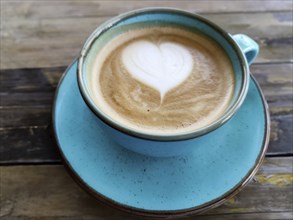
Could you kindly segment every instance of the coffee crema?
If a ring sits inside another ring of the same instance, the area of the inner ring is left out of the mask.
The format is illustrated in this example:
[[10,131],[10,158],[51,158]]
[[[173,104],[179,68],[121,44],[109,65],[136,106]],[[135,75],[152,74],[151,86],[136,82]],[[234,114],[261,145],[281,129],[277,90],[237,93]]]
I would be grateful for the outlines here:
[[201,128],[211,123],[221,116],[226,109],[233,95],[234,85],[234,75],[232,65],[224,50],[214,41],[203,35],[180,28],[168,26],[160,26],[129,30],[115,37],[102,47],[96,56],[92,70],[87,76],[94,103],[107,115],[114,120],[127,127],[144,132],[158,134],[169,134],[189,131]]

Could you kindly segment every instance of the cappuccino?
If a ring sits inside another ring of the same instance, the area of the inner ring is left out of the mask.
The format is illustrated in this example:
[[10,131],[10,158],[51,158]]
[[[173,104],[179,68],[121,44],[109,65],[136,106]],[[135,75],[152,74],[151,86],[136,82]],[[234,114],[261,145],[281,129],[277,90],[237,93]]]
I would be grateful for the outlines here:
[[122,33],[114,37],[94,54],[93,63],[91,71],[88,75],[88,82],[91,94],[96,105],[107,115],[114,120],[125,126],[139,131],[158,134],[169,134],[194,130],[207,126],[221,116],[225,111],[233,95],[234,85],[234,76],[232,64],[222,47],[209,38],[199,33],[182,28],[170,26],[154,26],[134,29]]

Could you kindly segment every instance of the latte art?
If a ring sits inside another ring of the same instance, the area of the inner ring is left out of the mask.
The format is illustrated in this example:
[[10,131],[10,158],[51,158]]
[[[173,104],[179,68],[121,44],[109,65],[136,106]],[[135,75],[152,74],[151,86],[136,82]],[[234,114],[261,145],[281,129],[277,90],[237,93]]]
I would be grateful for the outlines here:
[[158,134],[169,134],[193,130],[206,126],[221,116],[226,109],[233,94],[234,86],[234,77],[232,65],[224,50],[215,42],[204,36],[181,28],[169,27],[164,27],[135,29],[125,32],[113,38],[110,42],[103,46],[95,56],[92,70],[88,77],[89,86],[96,105],[107,115],[124,126],[144,132],[150,132]]
[[182,45],[171,42],[165,42],[158,44],[154,44],[153,42],[144,40],[140,40],[132,43],[123,50],[122,55],[122,59],[123,63],[128,71],[134,78],[147,85],[154,88],[160,92],[161,103],[164,96],[168,91],[182,83],[187,77],[191,74],[193,66],[193,61],[192,56],[187,49],[185,49]]

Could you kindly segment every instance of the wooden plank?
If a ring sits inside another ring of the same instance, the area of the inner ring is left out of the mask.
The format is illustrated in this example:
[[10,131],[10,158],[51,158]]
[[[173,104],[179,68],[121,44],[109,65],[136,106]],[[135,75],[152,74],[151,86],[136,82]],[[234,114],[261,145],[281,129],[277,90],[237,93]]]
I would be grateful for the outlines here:
[[[103,22],[109,19],[109,16],[100,16],[57,18],[51,19],[44,17],[36,19],[28,19],[24,13],[21,17],[3,17],[1,39],[1,56],[0,65],[2,69],[39,67],[45,67],[64,66],[69,64],[73,58],[77,57],[83,44],[90,33]],[[264,63],[277,62],[292,62],[292,51],[290,50],[292,43],[292,12],[265,12],[263,13],[253,13],[248,15],[247,13],[236,13],[206,14],[205,16],[219,25],[232,34],[243,33],[250,35],[260,44],[261,50],[260,54],[256,61]],[[28,10],[37,10],[36,6],[33,4],[28,6]],[[11,10],[10,5],[3,9],[2,11]],[[53,8],[49,13],[54,13]]]
[[[60,163],[60,159],[55,148],[54,142],[50,134],[50,126],[46,125],[47,126],[36,126],[12,128],[0,128],[0,136],[2,137],[0,149],[0,164],[34,163]],[[281,115],[272,117],[271,120],[272,121],[270,143],[268,149],[267,156],[293,155],[293,151],[291,143],[293,143],[293,119],[292,115]]]
[[0,108],[1,126],[1,128],[7,128],[12,129],[10,128],[29,127],[34,127],[48,125],[51,123],[51,106],[35,106],[31,107],[29,106],[27,107],[18,107]]
[[1,94],[1,100],[2,104],[5,103],[5,106],[29,106],[33,103],[36,105],[44,106],[48,106],[52,104],[53,100],[54,94],[53,92],[34,92],[36,93],[30,92],[32,93],[13,93],[9,94],[7,93]]
[[[3,1],[2,5],[3,9],[3,13],[2,16],[6,18],[16,18],[25,16],[28,19],[51,18],[85,17],[102,16],[113,16],[124,12],[146,7],[170,7],[177,8],[197,13],[213,13],[246,12],[252,13],[269,11],[273,12],[278,11],[290,11],[292,8],[292,1],[282,1],[282,3],[276,0],[270,1],[257,0],[253,1],[236,1],[236,2],[216,0],[202,1],[161,1],[163,0],[155,1],[123,1],[123,4],[117,4],[117,1],[63,1],[65,0],[57,1],[31,1]],[[59,7],[55,7],[57,3]]]
[[[18,107],[22,108],[25,106],[29,107],[36,106],[46,106],[49,108],[52,104],[55,89],[62,74],[66,68],[64,67],[56,67],[52,68],[44,68],[4,70],[1,70],[0,75],[1,79],[0,86],[0,93],[1,99],[0,106],[5,108],[12,107]],[[293,63],[286,63],[284,64],[253,64],[251,67],[251,71],[254,75],[259,83],[265,95],[270,107],[271,113],[274,114],[288,113],[293,112],[292,105],[292,91],[293,87],[292,85],[293,81],[292,77]],[[10,122],[4,122],[5,124],[9,124]],[[27,125],[24,126],[33,125],[31,124]],[[38,124],[32,124],[35,125],[40,125]]]
[[62,67],[60,68],[36,69],[31,69],[11,70],[7,71],[5,70],[1,70],[0,75],[1,79],[0,86],[0,94],[1,100],[0,105],[1,107],[16,106],[20,107],[29,106],[40,106],[50,108],[52,104],[55,90],[59,80],[62,74],[66,68]]
[[292,92],[293,88],[293,76],[292,78],[293,65],[291,62],[286,64],[271,64],[263,65],[253,64],[251,67],[251,72],[256,78],[261,87],[264,94],[269,105],[271,115],[289,114],[293,112],[293,96]]
[[[188,220],[192,219],[201,220],[216,220],[214,219],[221,220],[253,220],[258,219],[258,220],[262,219],[267,220],[292,220],[293,216],[292,212],[269,212],[267,213],[252,213],[230,214],[226,214],[208,215],[185,218],[184,219]],[[85,220],[115,220],[119,219],[132,220],[144,220],[147,218],[142,218],[125,215],[119,215],[119,217],[117,213],[117,215],[113,215],[116,217],[108,217],[110,216],[104,217],[96,217],[98,216],[90,217],[84,217],[81,219]],[[69,217],[42,217],[41,220],[80,220],[81,218],[80,216],[78,217],[71,216]],[[2,220],[40,220],[40,218],[38,217],[12,217],[8,216],[10,217],[4,217],[0,219]]]
[[291,113],[290,115],[280,116],[273,116],[271,119],[271,131],[270,142],[268,151],[268,155],[272,155],[289,154],[293,155],[293,144],[292,146],[293,140],[293,117]]
[[55,147],[54,142],[50,134],[51,126],[37,126],[31,127],[17,128],[0,129],[1,142],[0,151],[0,164],[38,163],[60,163],[60,158]]
[[202,216],[196,217],[196,219],[203,220],[212,220],[216,219],[223,220],[253,220],[257,219],[272,220],[292,220],[293,216],[292,212],[279,212],[273,213],[270,212],[266,213],[258,213],[238,214],[223,214],[206,216]]
[[[1,101],[0,110],[2,143],[0,150],[1,159],[0,163],[4,164],[19,163],[38,163],[49,162],[51,163],[60,162],[59,158],[55,151],[54,146],[50,138],[49,126],[51,123],[51,108],[55,89],[59,79],[65,68],[61,67],[59,68],[31,69],[13,70],[2,70],[0,92]],[[269,103],[272,123],[271,140],[267,155],[284,155],[293,154],[292,143],[293,124],[292,119],[293,108],[292,103],[292,64],[257,64],[252,66],[252,71],[259,82],[264,92]]]
[[36,68],[32,69],[18,69],[6,71],[7,70],[1,70],[0,75],[1,73],[1,81],[0,92],[3,93],[7,92],[8,93],[18,93],[41,92],[54,92],[55,89],[63,72],[65,71],[66,67],[54,67],[52,68],[48,68],[40,69]]
[[[50,219],[138,219],[125,214],[123,214],[96,201],[75,184],[73,180],[67,175],[63,167],[59,165],[44,166],[1,166],[1,181],[2,197],[1,201],[2,210],[1,214],[4,219],[35,219],[39,218]],[[292,170],[292,157],[287,157],[283,158],[266,158],[265,162],[258,173],[243,191],[234,197],[230,199],[223,205],[204,214],[198,219],[225,219],[230,216],[228,219],[253,219],[255,217],[268,217],[268,219],[275,219],[278,217],[283,217],[287,219],[293,215],[288,214],[292,212],[292,189],[293,185]],[[186,219],[193,219],[191,217]]]

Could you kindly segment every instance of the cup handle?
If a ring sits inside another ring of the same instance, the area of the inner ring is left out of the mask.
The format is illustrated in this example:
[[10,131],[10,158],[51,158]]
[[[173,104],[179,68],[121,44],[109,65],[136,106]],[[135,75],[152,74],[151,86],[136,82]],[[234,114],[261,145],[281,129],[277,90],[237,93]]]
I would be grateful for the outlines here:
[[241,49],[246,58],[247,61],[249,65],[253,63],[253,62],[257,56],[259,52],[259,46],[254,40],[247,36],[242,34],[237,34],[232,36]]

